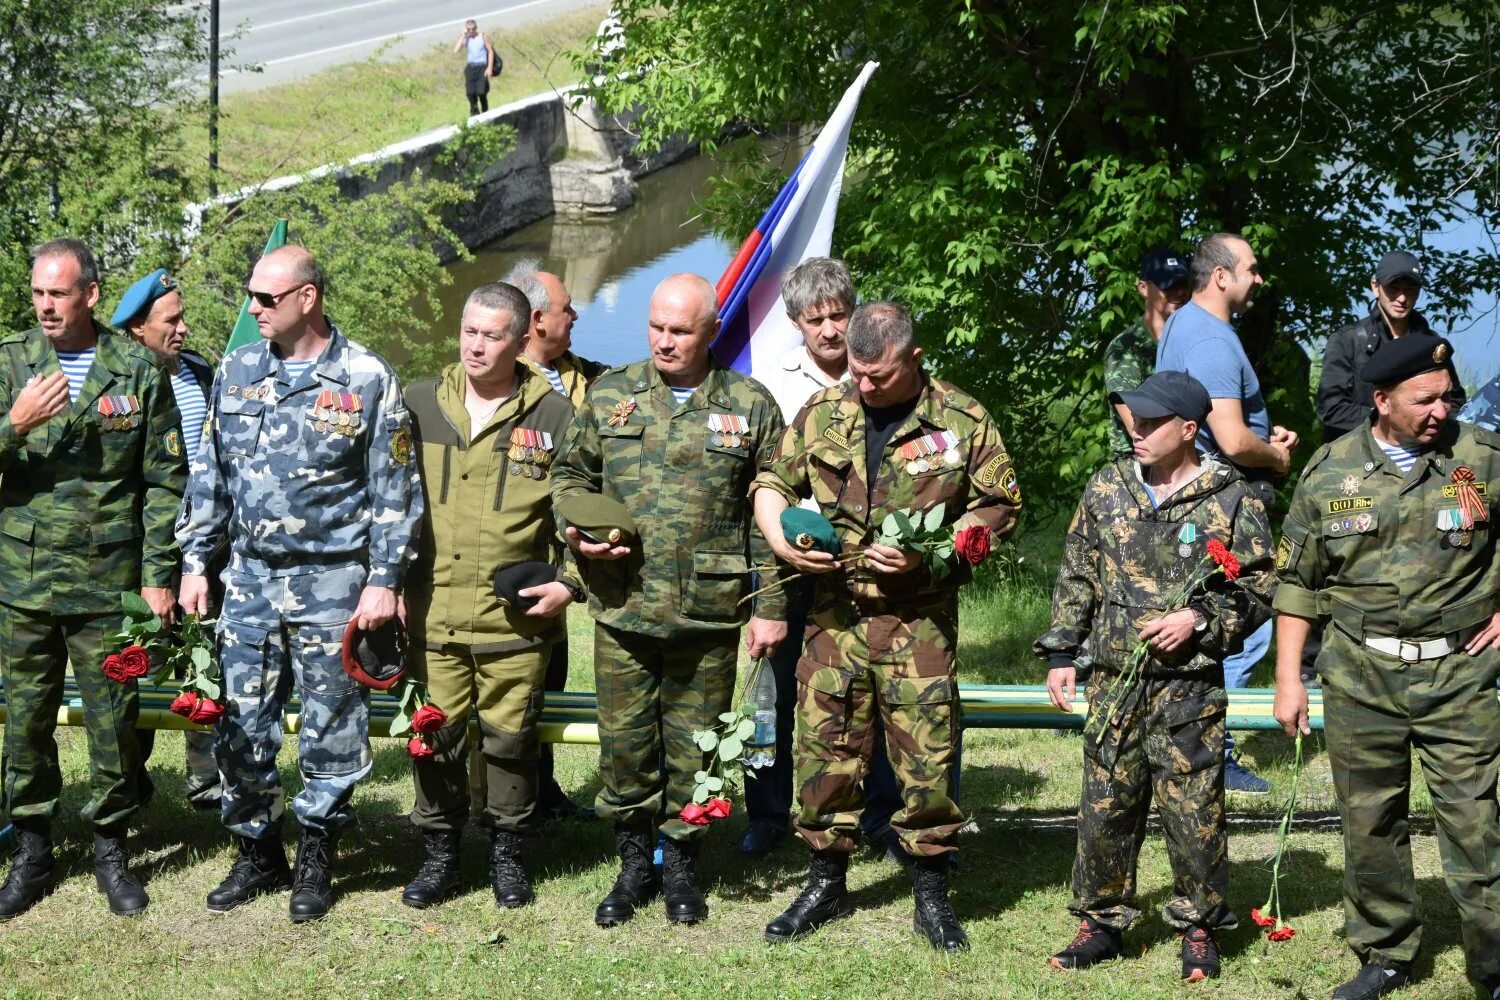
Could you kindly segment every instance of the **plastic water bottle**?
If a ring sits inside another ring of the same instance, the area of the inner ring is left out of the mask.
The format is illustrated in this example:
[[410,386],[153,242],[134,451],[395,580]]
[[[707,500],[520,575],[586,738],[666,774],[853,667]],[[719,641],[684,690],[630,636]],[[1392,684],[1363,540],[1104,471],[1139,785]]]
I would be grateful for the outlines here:
[[756,769],[772,766],[775,762],[777,737],[776,716],[777,691],[774,673],[769,664],[762,660],[757,664],[751,684],[746,693],[742,713],[754,721],[754,731],[745,743],[744,761],[747,766]]

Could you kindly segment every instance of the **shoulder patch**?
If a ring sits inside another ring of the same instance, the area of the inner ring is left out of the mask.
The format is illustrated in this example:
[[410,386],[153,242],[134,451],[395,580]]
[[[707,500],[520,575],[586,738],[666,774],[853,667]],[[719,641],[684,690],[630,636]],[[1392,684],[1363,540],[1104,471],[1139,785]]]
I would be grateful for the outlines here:
[[163,435],[163,446],[168,455],[174,457],[181,457],[184,452],[182,437],[180,431],[176,428],[172,428]]
[[1293,550],[1293,542],[1289,536],[1283,534],[1278,544],[1275,555],[1275,567],[1278,571],[1283,570],[1288,566]]
[[392,459],[398,464],[404,465],[408,463],[412,456],[412,440],[410,430],[405,427],[399,427],[392,432],[390,446]]
[[984,488],[995,488],[999,483],[1001,467],[1009,462],[1008,453],[1002,452],[993,457],[982,466],[976,477],[976,481]]

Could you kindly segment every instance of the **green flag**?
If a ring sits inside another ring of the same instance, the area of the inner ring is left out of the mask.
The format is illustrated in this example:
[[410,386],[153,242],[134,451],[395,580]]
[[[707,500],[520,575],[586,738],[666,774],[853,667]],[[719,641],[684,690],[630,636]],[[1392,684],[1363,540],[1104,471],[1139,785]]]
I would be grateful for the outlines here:
[[[249,312],[250,301],[247,295],[243,303],[236,322],[225,348],[225,355],[238,348],[260,340],[259,326]],[[265,247],[263,255],[286,244],[288,223],[286,219],[278,219],[274,225]]]

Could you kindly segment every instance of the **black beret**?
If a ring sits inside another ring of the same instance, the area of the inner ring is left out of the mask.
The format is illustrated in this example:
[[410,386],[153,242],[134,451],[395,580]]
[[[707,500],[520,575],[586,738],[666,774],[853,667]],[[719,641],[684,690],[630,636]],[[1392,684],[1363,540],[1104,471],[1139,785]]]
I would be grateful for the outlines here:
[[407,648],[406,633],[398,619],[392,618],[379,628],[369,631],[357,628],[352,620],[345,632],[342,645],[342,665],[348,675],[364,686],[381,691],[389,690],[401,680],[405,673]]
[[495,595],[510,606],[520,611],[527,611],[536,604],[539,598],[534,596],[521,596],[519,591],[556,581],[558,574],[556,566],[540,561],[526,561],[502,567],[494,573],[493,588]]
[[1370,357],[1361,374],[1364,380],[1376,386],[1391,386],[1422,374],[1438,370],[1452,371],[1452,346],[1445,338],[1420,334],[1411,334],[1400,338],[1383,342]]

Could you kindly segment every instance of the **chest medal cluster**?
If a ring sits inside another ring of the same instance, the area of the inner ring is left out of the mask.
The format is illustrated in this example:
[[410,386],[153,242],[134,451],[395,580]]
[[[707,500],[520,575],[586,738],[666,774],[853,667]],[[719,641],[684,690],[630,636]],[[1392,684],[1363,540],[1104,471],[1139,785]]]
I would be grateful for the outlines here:
[[97,411],[100,416],[100,427],[106,431],[128,430],[139,426],[143,419],[143,411],[138,397],[132,394],[101,396],[97,403]]
[[318,394],[313,408],[314,428],[321,433],[332,433],[351,437],[358,434],[362,426],[362,401],[357,394],[323,390]]
[[1466,548],[1471,544],[1474,525],[1488,522],[1488,509],[1484,499],[1485,485],[1477,482],[1472,468],[1460,465],[1451,473],[1451,484],[1444,486],[1442,492],[1445,499],[1457,500],[1456,506],[1439,508],[1436,517],[1436,528],[1442,533],[1445,545],[1450,548]]
[[737,449],[745,447],[748,442],[749,422],[747,417],[738,415],[715,413],[709,413],[707,420],[707,427],[710,433],[710,440],[713,446]]
[[550,433],[530,428],[516,427],[511,430],[511,442],[507,454],[510,461],[509,474],[539,481],[546,477],[553,455],[554,443]]
[[905,461],[905,469],[909,475],[918,475],[944,467],[955,468],[960,465],[962,459],[957,447],[959,441],[957,433],[944,430],[923,436],[900,446],[899,454]]

